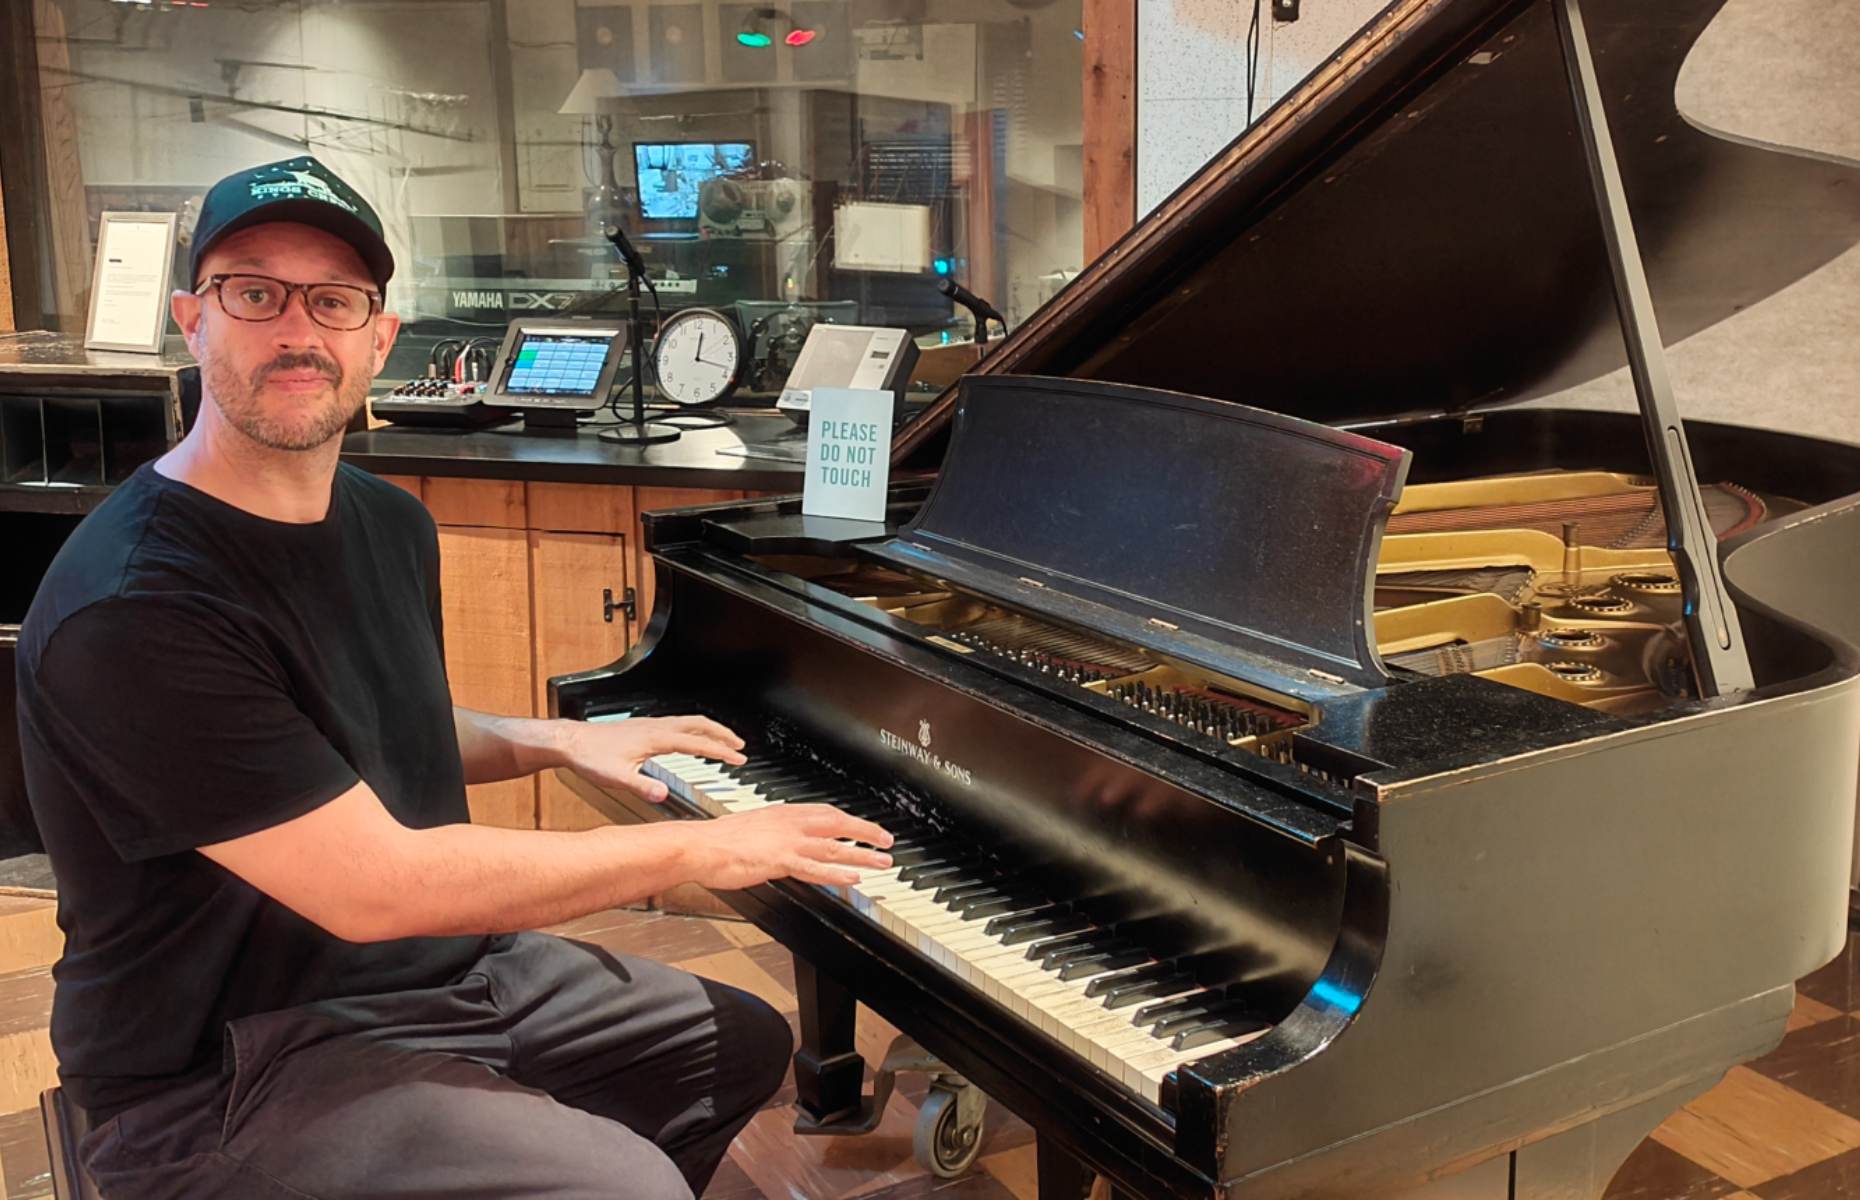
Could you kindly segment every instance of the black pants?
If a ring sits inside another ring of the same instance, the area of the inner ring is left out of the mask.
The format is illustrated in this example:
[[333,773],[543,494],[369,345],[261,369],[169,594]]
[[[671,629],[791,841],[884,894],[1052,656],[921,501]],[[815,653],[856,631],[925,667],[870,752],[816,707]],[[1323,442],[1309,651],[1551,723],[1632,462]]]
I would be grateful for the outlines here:
[[702,1191],[733,1138],[781,1083],[792,1048],[790,1028],[772,1008],[746,993],[667,967],[538,933],[501,940],[462,980],[448,987],[320,1003],[230,1022],[224,1071],[124,1111],[86,1137],[79,1155],[108,1200],[336,1200],[340,1198],[687,1198]]

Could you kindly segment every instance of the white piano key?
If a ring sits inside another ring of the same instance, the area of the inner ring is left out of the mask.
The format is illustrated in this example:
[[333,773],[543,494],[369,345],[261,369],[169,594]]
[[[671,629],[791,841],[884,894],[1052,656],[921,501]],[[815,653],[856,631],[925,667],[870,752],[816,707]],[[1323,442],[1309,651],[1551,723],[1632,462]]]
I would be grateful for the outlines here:
[[[858,869],[858,883],[826,890],[946,972],[970,985],[1034,1029],[1151,1102],[1159,1102],[1163,1078],[1183,1065],[1250,1041],[1257,1033],[1181,1052],[1134,1022],[1136,1007],[1105,1009],[1103,998],[1085,995],[1092,977],[1064,980],[1027,955],[1029,942],[1008,946],[987,931],[988,918],[968,919],[934,898],[939,885],[921,888],[899,878],[900,866]],[[648,774],[658,775],[704,811],[713,815],[748,811],[782,802],[784,786],[741,782],[712,760],[674,753],[650,760]]]

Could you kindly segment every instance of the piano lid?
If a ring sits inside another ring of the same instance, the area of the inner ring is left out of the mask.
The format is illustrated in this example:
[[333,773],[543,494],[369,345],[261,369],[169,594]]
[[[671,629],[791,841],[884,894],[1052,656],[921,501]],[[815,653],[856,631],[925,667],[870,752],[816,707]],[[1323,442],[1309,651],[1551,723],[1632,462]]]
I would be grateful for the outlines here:
[[[1605,248],[1550,0],[1398,0],[1300,88],[1247,131],[1005,341],[975,369],[1127,382],[1234,400],[1327,423],[1432,414],[1539,397],[1612,371],[1626,362]],[[1684,57],[1724,0],[1589,0],[1583,11],[1664,340],[1672,344],[1764,298],[1860,242],[1860,164],[1737,140],[1693,126],[1676,110],[1675,83]],[[931,466],[953,397],[947,393],[895,446],[898,461]]]
[[897,537],[861,552],[1029,611],[1308,698],[1388,682],[1372,641],[1372,585],[1381,530],[1405,479],[1409,453],[1375,439],[1236,404],[1156,390],[1073,380],[998,376],[961,380],[951,446],[930,497]]

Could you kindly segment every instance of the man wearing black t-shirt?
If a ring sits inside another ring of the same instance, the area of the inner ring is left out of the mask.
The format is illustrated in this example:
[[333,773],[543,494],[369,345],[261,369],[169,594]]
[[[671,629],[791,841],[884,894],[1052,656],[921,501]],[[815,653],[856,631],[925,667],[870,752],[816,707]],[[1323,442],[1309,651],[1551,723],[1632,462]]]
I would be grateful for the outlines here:
[[299,157],[221,180],[204,202],[192,253],[192,290],[175,294],[172,311],[203,371],[200,419],[179,446],[129,479],[78,528],[47,574],[23,628],[18,657],[21,734],[30,799],[57,876],[65,952],[57,966],[52,1034],[64,1086],[95,1123],[79,1155],[107,1197],[685,1197],[702,1190],[734,1135],[780,1083],[792,1041],[785,1020],[751,996],[679,971],[525,931],[643,897],[684,881],[737,889],[783,875],[834,884],[888,857],[854,844],[890,845],[882,829],[823,806],[776,807],[723,819],[563,834],[469,825],[464,786],[559,766],[661,800],[665,789],[638,772],[645,758],[675,750],[740,763],[742,742],[721,725],[696,717],[594,724],[495,717],[453,707],[444,674],[436,533],[427,512],[404,492],[338,462],[338,444],[399,329],[380,301],[394,265],[372,208],[316,160]]

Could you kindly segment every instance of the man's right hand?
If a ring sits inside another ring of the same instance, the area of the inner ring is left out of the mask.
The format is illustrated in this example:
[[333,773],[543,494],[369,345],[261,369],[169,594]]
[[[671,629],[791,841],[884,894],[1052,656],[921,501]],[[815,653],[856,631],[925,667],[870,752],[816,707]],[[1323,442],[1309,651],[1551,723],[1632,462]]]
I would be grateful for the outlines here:
[[707,887],[728,890],[745,888],[783,877],[829,886],[856,885],[860,875],[852,868],[885,869],[891,865],[891,857],[882,851],[892,845],[892,836],[875,823],[846,814],[826,804],[778,804],[689,826],[701,840],[694,854],[694,881]]

